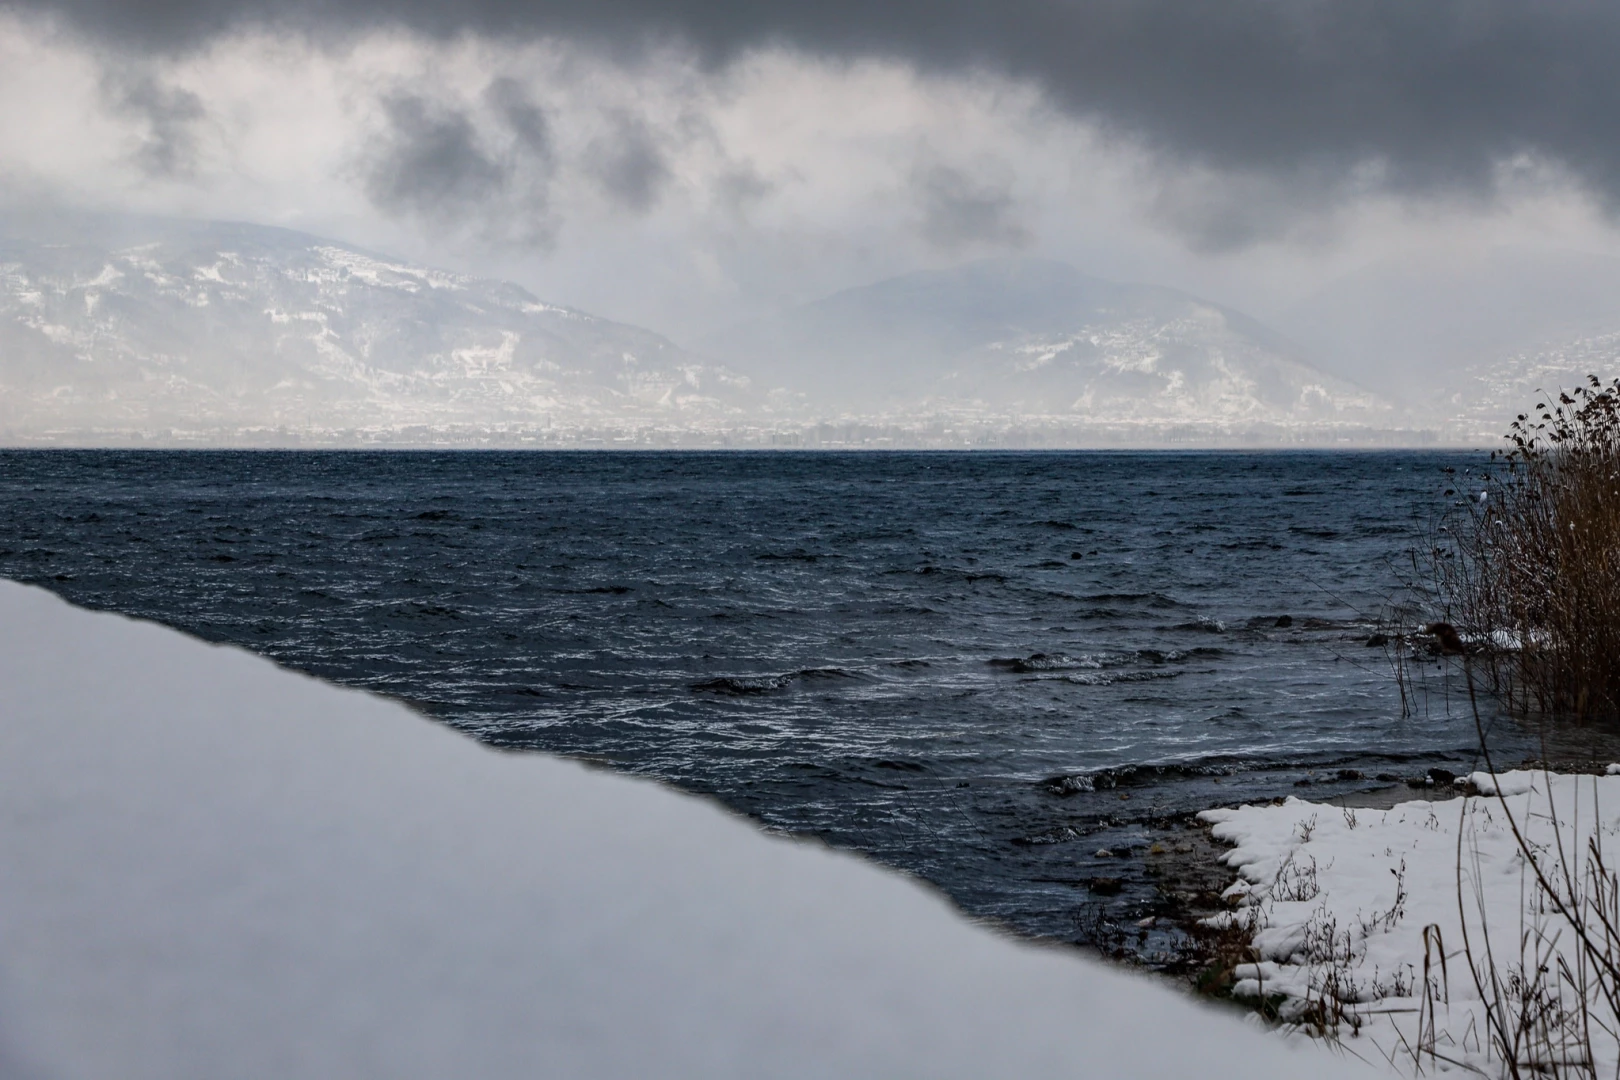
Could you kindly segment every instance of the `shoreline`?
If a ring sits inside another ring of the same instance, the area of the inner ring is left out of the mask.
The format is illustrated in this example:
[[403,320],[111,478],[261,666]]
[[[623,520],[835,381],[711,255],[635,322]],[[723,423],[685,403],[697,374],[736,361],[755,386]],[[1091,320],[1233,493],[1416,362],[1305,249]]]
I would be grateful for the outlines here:
[[1332,1045],[1410,1076],[1457,1070],[1495,1076],[1589,1053],[1598,1074],[1620,1066],[1620,1032],[1613,1031],[1598,975],[1616,960],[1577,920],[1601,923],[1617,886],[1601,853],[1605,837],[1620,833],[1620,766],[1564,773],[1539,767],[1473,774],[1415,799],[1370,798],[1315,802],[1296,798],[1206,811],[1197,816],[1212,844],[1220,844],[1230,885],[1220,894],[1221,911],[1187,913],[1207,945],[1207,966],[1195,981],[1200,992],[1226,1000],[1289,1036]]
[[[1232,910],[1224,894],[1241,878],[1227,863],[1234,846],[1213,836],[1213,824],[1203,819],[1206,814],[1248,806],[1277,807],[1288,805],[1288,796],[1253,803],[1237,801],[1173,816],[1174,820],[1148,826],[1149,844],[1143,852],[1114,852],[1106,860],[1084,854],[1070,883],[1087,891],[1096,913],[1092,922],[1100,939],[1097,945],[1078,947],[1124,966],[1147,971],[1217,1000],[1226,1000],[1237,945],[1220,933],[1211,933],[1206,921]],[[1333,809],[1386,811],[1407,803],[1477,795],[1466,776],[1436,785],[1416,776],[1315,800],[1300,796],[1301,804]],[[1526,759],[1512,766],[1512,771],[1550,771],[1559,776],[1602,776],[1605,766],[1591,761]],[[1145,906],[1109,911],[1109,900],[1120,894],[1123,874],[1132,871],[1152,885],[1155,893]]]
[[[1473,735],[1441,712],[1396,721],[1393,686],[1356,600],[1381,585],[1380,554],[1400,543],[1397,518],[1429,497],[1431,459],[1273,460],[1140,463],[1120,474],[1054,458],[1030,459],[1029,481],[1004,494],[995,463],[849,460],[814,469],[704,458],[685,470],[618,458],[498,467],[490,460],[295,463],[224,456],[180,461],[26,463],[8,486],[14,524],[0,530],[0,568],[70,597],[239,645],[311,674],[400,696],[447,724],[504,747],[608,758],[621,768],[708,793],[782,831],[825,838],[941,884],[966,910],[1036,938],[1072,942],[1084,890],[1034,879],[1067,876],[1096,847],[1147,846],[1147,822],[1242,797],[1280,794],[1314,771],[1320,795],[1342,786],[1324,767],[1377,774],[1435,750],[1452,770]],[[1068,772],[1099,790],[1072,796],[1041,784]],[[1336,566],[1333,596],[1302,586],[1322,565]]]
[[1363,1074],[1351,1063],[1289,1045],[1145,976],[995,933],[966,919],[934,890],[846,853],[772,835],[698,797],[549,756],[495,752],[395,702],[295,674],[238,648],[212,646],[156,624],[75,608],[47,591],[0,580],[0,684],[5,690],[0,759],[0,1064],[7,1075],[194,1080],[226,1075],[277,1080],[293,1075],[672,1077],[1111,1075],[1234,1077]]
[[[191,682],[212,682],[214,666],[226,674],[246,672],[292,692],[292,699],[311,694],[329,714],[335,707],[339,712],[357,708],[364,712],[387,712],[386,725],[403,725],[402,729],[432,734],[425,738],[434,745],[433,756],[445,755],[458,763],[451,772],[464,771],[469,761],[497,761],[538,774],[550,774],[559,769],[598,778],[589,781],[612,789],[654,793],[651,798],[674,800],[674,805],[702,805],[702,812],[745,834],[744,844],[783,845],[798,851],[815,850],[822,857],[861,868],[857,872],[879,881],[902,882],[901,888],[923,899],[923,908],[943,912],[947,922],[997,943],[992,949],[1009,949],[1013,955],[1042,955],[1061,958],[1058,963],[1085,963],[1085,980],[1101,980],[1108,985],[1122,977],[1131,988],[1131,993],[1163,994],[1152,1006],[1152,1011],[1161,1023],[1165,1009],[1184,1007],[1170,1002],[1186,1002],[1186,988],[1201,994],[1209,1008],[1199,1015],[1228,1015],[1233,1021],[1240,1018],[1224,1005],[1254,1013],[1255,1001],[1252,989],[1256,972],[1264,972],[1260,984],[1281,984],[1288,965],[1285,959],[1263,959],[1258,969],[1249,950],[1255,945],[1254,926],[1221,925],[1221,920],[1229,920],[1234,911],[1250,905],[1256,886],[1264,886],[1264,874],[1251,873],[1255,858],[1237,858],[1251,838],[1223,832],[1233,820],[1253,818],[1263,822],[1301,814],[1340,814],[1348,821],[1359,813],[1369,820],[1377,813],[1386,818],[1393,811],[1408,811],[1418,807],[1469,801],[1468,788],[1468,777],[1463,777],[1457,785],[1429,784],[1415,777],[1404,782],[1376,782],[1314,802],[1295,798],[1274,798],[1253,806],[1240,806],[1177,814],[1143,824],[1148,844],[1138,850],[1124,850],[1077,860],[1072,875],[1060,882],[1103,900],[1107,895],[1105,880],[1127,868],[1152,884],[1158,899],[1151,912],[1108,929],[1105,947],[1096,950],[1056,949],[1008,934],[969,918],[926,882],[913,881],[866,860],[801,841],[769,837],[750,823],[706,799],[691,797],[646,780],[639,780],[548,755],[500,753],[451,731],[400,704],[358,691],[348,690],[284,670],[259,657],[228,646],[212,646],[156,624],[143,622],[116,615],[79,609],[43,590],[0,580],[0,625],[10,625],[11,637],[20,644],[12,652],[24,655],[6,657],[8,689],[19,680],[43,688],[44,697],[68,699],[87,693],[104,695],[107,700],[99,708],[110,708],[109,717],[124,717],[134,700],[134,711],[152,716],[142,721],[146,737],[172,741],[176,733],[165,730],[171,710],[153,687],[171,695],[194,695],[194,690],[185,690]],[[112,636],[131,635],[131,641],[145,648],[156,642],[172,649],[184,661],[177,665],[165,661],[156,673],[130,666],[128,658],[98,639],[110,628],[118,628]],[[81,669],[96,672],[90,681],[98,687],[67,688],[64,682],[50,683],[47,675],[25,669],[29,656],[48,667],[63,671],[64,657],[50,655],[50,640],[78,653]],[[348,768],[366,771],[375,767],[386,777],[390,743],[396,735],[389,735],[380,742],[369,742],[348,752]],[[216,692],[211,705],[215,716],[189,716],[184,721],[194,735],[200,732],[215,743],[206,752],[236,758],[251,752],[207,733],[207,725],[219,723],[219,696]],[[33,776],[20,780],[14,775],[6,784],[12,792],[0,793],[0,804],[10,795],[13,817],[18,806],[28,807],[29,789],[40,790],[40,783],[48,788],[63,777]],[[273,708],[280,693],[272,693],[270,700],[247,704],[273,728],[285,719]],[[4,940],[0,937],[0,997],[6,992],[6,983],[15,984],[15,963],[10,963]],[[1177,950],[1160,950],[1160,954],[1153,954],[1152,940],[1173,930],[1185,943]],[[1260,1013],[1271,1020],[1286,1019],[1281,1013],[1287,1002],[1273,1002],[1262,992],[1259,1000]],[[265,733],[242,727],[236,717],[232,717],[232,733],[249,745],[264,741]],[[1579,769],[1579,776],[1590,776],[1594,770],[1588,761],[1553,761],[1554,769]],[[170,805],[165,812],[173,823],[190,823],[191,808]],[[130,685],[112,685],[104,668],[110,664],[130,674]],[[139,837],[139,844],[155,845],[171,855],[176,852],[167,837]],[[28,625],[30,634],[44,628],[45,641],[24,641],[17,628]],[[173,759],[150,759],[149,764],[160,772],[178,767]],[[6,1039],[14,1037],[5,1030],[0,1030],[0,1062],[8,1061]],[[1084,952],[1093,952],[1109,959],[1105,966],[1085,960]],[[172,799],[174,793],[149,791],[143,798]],[[130,738],[131,734],[111,728],[113,742]],[[342,803],[344,812],[356,810],[351,792]],[[241,771],[246,762],[235,758],[226,771]],[[291,746],[271,746],[272,755],[285,755]],[[1154,975],[1135,975],[1120,968],[1143,968]],[[627,826],[608,826],[612,829],[643,829],[645,822]],[[304,764],[294,763],[278,766],[296,773]],[[20,620],[15,611],[32,608],[32,614]],[[845,933],[850,928],[837,919],[836,933]],[[1553,779],[1562,781],[1576,772],[1558,772]],[[39,746],[50,746],[50,733],[35,733],[45,739]],[[122,792],[98,792],[105,797],[122,798]],[[59,701],[49,701],[56,714],[63,714]],[[30,704],[24,694],[24,710],[39,706],[40,700]],[[585,823],[585,830],[599,829],[599,823]],[[277,814],[288,810],[271,800]],[[626,958],[627,971],[639,962]],[[231,698],[231,708],[247,698]],[[134,784],[135,780],[118,779],[116,784]],[[1414,907],[1413,920],[1425,917]],[[194,755],[194,746],[189,746],[183,755]],[[1170,978],[1175,986],[1163,986],[1164,978]],[[1620,777],[1609,777],[1609,781],[1620,786]],[[449,918],[458,918],[463,912],[449,912]],[[142,746],[141,753],[151,754],[150,746]],[[990,1011],[1000,1015],[1001,1006],[993,1006]],[[52,631],[52,619],[63,625]],[[1341,783],[1346,777],[1336,773],[1334,779]],[[690,837],[681,841],[690,851]],[[118,767],[128,767],[128,761],[119,760]],[[901,980],[910,987],[912,975]],[[711,892],[720,882],[708,882]],[[1309,982],[1309,975],[1293,974]],[[6,906],[0,898],[0,916]],[[948,971],[952,964],[947,959],[944,965]],[[253,917],[260,921],[265,916],[260,913]],[[142,680],[156,683],[148,688]],[[189,854],[181,851],[181,858],[190,858]],[[251,766],[244,774],[251,779]],[[140,784],[152,782],[144,776]],[[134,698],[127,692],[133,686]],[[174,1075],[186,1075],[184,1069]],[[240,866],[231,873],[241,873]]]

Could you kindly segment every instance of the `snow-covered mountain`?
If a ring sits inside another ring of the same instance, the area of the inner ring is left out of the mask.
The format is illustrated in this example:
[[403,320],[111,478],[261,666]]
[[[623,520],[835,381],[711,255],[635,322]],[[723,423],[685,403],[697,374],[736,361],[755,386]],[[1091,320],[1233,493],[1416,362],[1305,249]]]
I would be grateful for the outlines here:
[[1313,368],[1294,345],[1245,316],[1173,290],[1103,281],[1058,263],[1027,259],[989,261],[877,283],[715,336],[699,351],[685,351],[655,333],[543,302],[516,285],[439,271],[300,233],[252,225],[60,213],[50,218],[0,220],[0,443],[647,445],[1045,445],[1414,441],[1400,414],[1371,394]]
[[580,441],[651,431],[680,434],[724,428],[753,407],[746,379],[695,358],[654,333],[542,302],[514,285],[431,270],[296,232],[250,225],[110,217],[13,228],[0,245],[0,435],[11,441],[207,441],[211,442]]
[[1500,447],[1515,414],[1530,412],[1535,404],[1572,388],[1587,385],[1589,376],[1596,375],[1605,385],[1620,377],[1620,319],[1613,321],[1613,331],[1587,334],[1544,343],[1528,349],[1502,353],[1466,366],[1454,382],[1456,389],[1436,394],[1437,425],[1455,441],[1470,441],[1487,447]]
[[1620,258],[1558,249],[1500,247],[1476,253],[1441,252],[1368,265],[1324,288],[1280,315],[1284,329],[1307,344],[1328,370],[1389,388],[1421,422],[1438,428],[1448,440],[1496,445],[1514,415],[1536,403],[1537,392],[1582,384],[1591,373],[1607,382],[1620,374]]
[[1003,259],[908,275],[857,289],[725,332],[703,343],[705,350],[763,385],[797,397],[806,413],[865,416],[900,423],[931,417],[984,426],[999,423],[1152,438],[1200,433],[1211,438],[1267,433],[1276,438],[1372,434],[1372,429],[1398,426],[1396,411],[1376,396],[1311,366],[1296,346],[1246,316],[1174,290],[1095,279],[1061,263],[1035,259]]

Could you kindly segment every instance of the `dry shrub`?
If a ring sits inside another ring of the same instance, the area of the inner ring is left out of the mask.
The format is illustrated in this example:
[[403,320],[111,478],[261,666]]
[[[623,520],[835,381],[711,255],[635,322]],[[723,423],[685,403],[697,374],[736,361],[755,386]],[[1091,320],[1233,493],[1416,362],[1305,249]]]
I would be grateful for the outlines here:
[[1587,720],[1620,718],[1620,378],[1606,387],[1593,375],[1588,386],[1545,398],[1533,414],[1521,414],[1511,427],[1509,451],[1493,455],[1493,468],[1483,479],[1483,491],[1468,493],[1439,529],[1431,566],[1437,593],[1470,650],[1473,670],[1481,685],[1513,712]]
[[[1511,425],[1509,450],[1492,455],[1492,468],[1447,492],[1459,499],[1435,525],[1427,549],[1413,554],[1413,574],[1379,620],[1375,642],[1386,649],[1402,694],[1403,713],[1431,698],[1424,668],[1438,662],[1442,702],[1461,691],[1476,723],[1485,770],[1496,777],[1480,693],[1521,717],[1620,721],[1620,378],[1606,386],[1594,375],[1584,387],[1550,396]],[[1415,1075],[1451,1069],[1521,1080],[1539,1077],[1594,1079],[1620,1076],[1620,866],[1604,844],[1620,834],[1620,819],[1604,818],[1594,780],[1588,811],[1577,797],[1562,811],[1549,794],[1545,805],[1516,810],[1498,784],[1490,804],[1505,820],[1524,868],[1518,925],[1491,927],[1483,887],[1486,874],[1471,824],[1488,799],[1463,800],[1456,863],[1461,942],[1445,943],[1438,923],[1423,927],[1423,969],[1395,988],[1400,997],[1417,988],[1416,1035],[1400,1047]],[[1351,954],[1319,949],[1313,960],[1328,965],[1320,1002],[1302,1016],[1330,1037],[1348,1020],[1341,1002],[1359,1002],[1360,988],[1344,978]],[[1483,1008],[1483,1023],[1460,1032],[1444,1030],[1458,976],[1469,980]],[[1329,925],[1323,938],[1331,947],[1337,927]],[[1553,774],[1543,771],[1545,790],[1552,792]],[[1405,911],[1400,891],[1392,914]]]
[[[1518,416],[1508,437],[1512,447],[1488,479],[1482,501],[1470,501],[1449,532],[1451,546],[1435,545],[1435,580],[1470,647],[1464,661],[1467,687],[1488,771],[1496,775],[1475,690],[1484,689],[1516,714],[1612,721],[1620,717],[1620,378],[1606,386],[1594,375],[1586,387],[1544,398],[1533,413]],[[1578,814],[1569,824],[1573,844],[1568,846],[1548,773],[1546,808],[1529,812],[1551,836],[1551,843],[1533,841],[1498,788],[1497,799],[1529,876],[1514,952],[1496,956],[1478,895],[1479,925],[1471,938],[1466,893],[1482,879],[1477,850],[1466,860],[1459,829],[1458,873],[1465,951],[1477,992],[1486,1006],[1486,1043],[1511,1077],[1614,1075],[1614,1048],[1620,1041],[1620,875],[1604,848],[1605,827],[1595,784],[1584,843]]]

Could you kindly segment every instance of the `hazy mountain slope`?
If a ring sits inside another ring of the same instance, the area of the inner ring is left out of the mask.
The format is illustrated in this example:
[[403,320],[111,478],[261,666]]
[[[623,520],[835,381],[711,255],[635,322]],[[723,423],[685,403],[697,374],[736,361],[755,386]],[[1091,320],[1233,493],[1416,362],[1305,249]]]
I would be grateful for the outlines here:
[[1590,371],[1610,378],[1620,373],[1620,259],[1586,253],[1544,249],[1496,248],[1478,255],[1443,254],[1378,263],[1346,276],[1289,309],[1278,320],[1290,335],[1306,343],[1329,371],[1388,389],[1417,412],[1457,430],[1499,433],[1512,414],[1523,409],[1538,386],[1570,385]]
[[1294,345],[1247,317],[1175,291],[1094,279],[1062,264],[1024,258],[910,275],[852,291],[714,337],[701,359],[651,332],[544,303],[517,286],[429,269],[295,232],[251,225],[62,214],[0,222],[0,442],[431,443],[730,445],[1068,445],[1196,439],[1251,442],[1392,439],[1403,419],[1371,395],[1312,368]]
[[686,354],[656,334],[541,302],[517,286],[425,269],[298,233],[259,226],[109,218],[101,230],[88,218],[12,229],[0,243],[0,430],[24,439],[59,434],[169,433],[173,437],[279,433],[307,441],[386,435],[411,429],[610,430],[647,426],[686,427],[722,422],[749,402],[745,381]]
[[806,408],[845,413],[911,414],[934,411],[956,415],[1013,414],[1086,424],[1177,425],[1192,423],[1217,428],[1391,423],[1393,412],[1369,393],[1310,367],[1297,348],[1253,320],[1174,290],[1113,282],[1088,276],[1064,264],[1034,259],[1006,259],[908,275],[860,288],[716,335],[702,344],[711,354],[769,387],[803,384]]

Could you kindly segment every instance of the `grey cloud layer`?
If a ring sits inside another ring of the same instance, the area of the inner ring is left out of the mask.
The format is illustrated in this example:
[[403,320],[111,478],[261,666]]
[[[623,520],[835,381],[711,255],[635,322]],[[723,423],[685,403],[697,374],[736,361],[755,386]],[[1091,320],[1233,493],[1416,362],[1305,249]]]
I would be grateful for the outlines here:
[[[1499,162],[1524,151],[1557,158],[1613,205],[1620,205],[1620,142],[1612,118],[1620,112],[1620,5],[1600,0],[1235,0],[1218,4],[1162,0],[828,0],[813,5],[794,0],[460,0],[454,5],[425,0],[13,0],[13,7],[53,11],[109,42],[175,49],[246,23],[347,31],[397,24],[429,33],[562,34],[628,49],[679,39],[717,63],[753,45],[781,43],[832,56],[893,56],[935,71],[979,68],[1037,81],[1060,107],[1100,121],[1165,153],[1221,169],[1319,175],[1370,161],[1381,162],[1380,184],[1404,191],[1488,190]],[[627,200],[640,199],[654,159],[632,155],[608,171],[621,180]]]
[[167,86],[148,74],[120,71],[108,73],[103,80],[103,93],[116,111],[139,120],[145,130],[134,156],[135,164],[148,176],[164,178],[183,177],[192,173],[196,163],[196,124],[205,119],[206,111],[201,99],[190,91]]
[[620,112],[613,115],[611,133],[594,140],[587,153],[588,170],[609,200],[620,208],[635,213],[644,213],[654,206],[669,176],[669,169],[654,132],[644,121],[627,113]]
[[390,213],[411,215],[436,225],[457,227],[473,217],[485,240],[543,247],[553,241],[556,224],[549,210],[549,185],[555,164],[549,125],[544,110],[530,100],[525,89],[513,80],[501,78],[491,83],[484,94],[485,104],[498,121],[501,146],[491,146],[489,137],[480,131],[469,112],[406,91],[389,95],[381,102],[386,125],[364,155],[361,181],[373,204]]
[[463,113],[439,111],[419,96],[405,95],[390,98],[384,102],[390,130],[367,172],[367,188],[374,201],[386,208],[419,212],[469,200],[488,198],[506,184],[509,169],[483,151],[471,121]]
[[1030,234],[1014,219],[1014,200],[1007,188],[980,181],[961,170],[943,164],[917,170],[913,182],[923,214],[921,231],[925,239],[936,248],[952,252],[977,246],[1018,248],[1028,243]]

